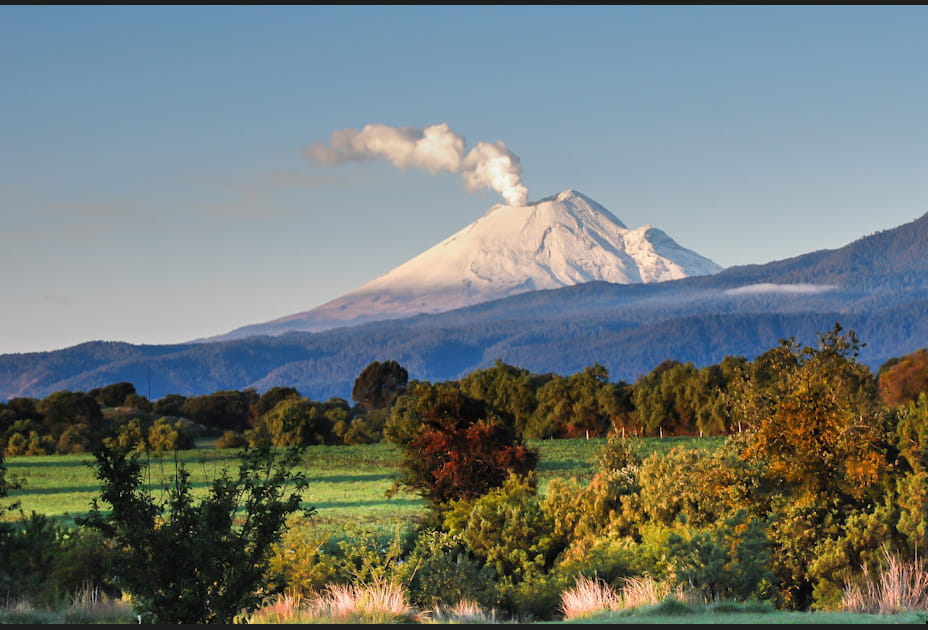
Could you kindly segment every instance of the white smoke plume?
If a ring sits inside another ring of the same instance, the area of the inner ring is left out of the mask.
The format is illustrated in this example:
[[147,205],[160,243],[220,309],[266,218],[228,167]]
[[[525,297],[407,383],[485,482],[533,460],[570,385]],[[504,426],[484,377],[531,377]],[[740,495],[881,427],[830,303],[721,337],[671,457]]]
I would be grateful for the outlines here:
[[398,168],[416,167],[432,173],[447,172],[460,174],[467,189],[471,191],[486,188],[499,192],[509,205],[520,206],[526,205],[529,193],[521,180],[521,165],[518,157],[500,140],[495,143],[479,142],[467,151],[465,139],[454,131],[445,123],[419,128],[407,127],[398,128],[380,124],[368,124],[360,130],[346,129],[334,131],[329,144],[315,143],[303,152],[313,163],[330,166],[349,161],[361,161],[371,159],[385,159]]

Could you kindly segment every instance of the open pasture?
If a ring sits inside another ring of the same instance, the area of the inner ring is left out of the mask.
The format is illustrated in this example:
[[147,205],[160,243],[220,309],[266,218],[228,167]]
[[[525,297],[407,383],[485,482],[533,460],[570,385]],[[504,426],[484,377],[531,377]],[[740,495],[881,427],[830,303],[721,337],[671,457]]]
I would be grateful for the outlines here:
[[[402,491],[388,499],[386,495],[398,473],[399,450],[391,444],[372,444],[368,445],[311,446],[307,448],[303,469],[310,485],[304,496],[305,505],[317,508],[316,526],[338,533],[355,524],[386,533],[410,522],[423,512],[424,502],[416,495]],[[13,457],[7,460],[9,474],[21,480],[22,489],[13,492],[7,501],[20,501],[23,513],[38,512],[67,525],[90,509],[92,500],[99,495],[99,486],[91,467],[92,457],[87,454]],[[182,465],[191,473],[191,480],[197,490],[202,491],[225,469],[234,474],[237,469],[236,449],[214,449],[211,442],[203,441],[197,449],[159,455],[143,454],[150,489],[156,493],[172,478],[177,466]],[[588,480],[592,475],[597,451],[607,442],[604,438],[530,441],[529,445],[539,449],[538,485],[543,492],[549,479],[558,477]],[[712,448],[722,443],[722,438],[636,438],[634,443],[643,457],[654,451],[664,452],[674,447]],[[14,511],[7,519],[18,517]]]

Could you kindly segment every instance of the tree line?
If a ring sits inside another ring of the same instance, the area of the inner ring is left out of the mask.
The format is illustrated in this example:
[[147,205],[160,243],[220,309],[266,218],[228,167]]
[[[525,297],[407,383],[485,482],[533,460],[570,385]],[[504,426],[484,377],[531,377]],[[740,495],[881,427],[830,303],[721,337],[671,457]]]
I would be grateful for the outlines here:
[[[777,377],[783,349],[774,347],[752,359],[730,355],[717,364],[702,367],[668,358],[632,383],[610,381],[608,370],[596,363],[572,375],[540,374],[499,361],[487,368],[475,370],[460,379],[434,383],[409,379],[406,369],[394,360],[374,361],[355,378],[351,402],[338,397],[316,402],[292,387],[278,386],[259,394],[255,389],[228,390],[190,397],[172,393],[152,402],[137,392],[133,384],[121,382],[83,392],[57,391],[42,399],[18,396],[0,404],[0,451],[7,456],[92,452],[104,443],[144,450],[164,451],[193,448],[198,435],[218,436],[216,446],[229,448],[266,442],[274,446],[370,443],[384,441],[387,424],[400,422],[438,387],[451,388],[484,404],[523,439],[598,437],[614,432],[638,436],[727,435],[743,430],[732,410],[733,385],[745,379],[768,384]],[[867,375],[884,403],[895,408],[915,399],[920,392],[928,390],[928,350],[923,349],[885,362],[876,373]]]

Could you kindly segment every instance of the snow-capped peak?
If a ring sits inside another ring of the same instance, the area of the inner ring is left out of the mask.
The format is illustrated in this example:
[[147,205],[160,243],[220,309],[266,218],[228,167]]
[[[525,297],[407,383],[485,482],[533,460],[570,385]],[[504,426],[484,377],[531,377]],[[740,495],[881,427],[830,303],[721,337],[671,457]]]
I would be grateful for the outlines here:
[[557,288],[597,280],[623,284],[656,282],[715,273],[722,268],[714,262],[677,244],[667,234],[649,225],[631,230],[602,205],[570,188],[558,194],[521,206],[497,204],[469,225],[414,258],[349,293],[315,309],[230,333],[238,337],[247,334],[277,334],[292,330],[314,330],[423,313],[436,313],[533,290]]

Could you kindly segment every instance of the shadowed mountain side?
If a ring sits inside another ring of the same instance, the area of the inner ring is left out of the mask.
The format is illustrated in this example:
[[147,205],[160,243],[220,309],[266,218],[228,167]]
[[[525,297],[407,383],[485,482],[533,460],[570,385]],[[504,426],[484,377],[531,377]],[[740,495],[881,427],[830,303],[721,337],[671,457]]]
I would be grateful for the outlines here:
[[606,317],[583,320],[539,321],[512,321],[491,326],[480,324],[451,328],[423,328],[402,324],[370,326],[324,334],[291,333],[282,337],[267,337],[195,346],[175,354],[128,360],[87,371],[46,385],[32,394],[40,396],[63,389],[84,391],[105,384],[127,380],[143,386],[134,376],[150,370],[153,399],[172,392],[187,395],[250,387],[263,391],[274,385],[291,385],[310,398],[321,400],[334,396],[349,399],[353,380],[370,361],[392,358],[407,367],[411,378],[434,381],[457,378],[499,360],[537,372],[573,373],[595,362],[607,366],[612,379],[632,382],[668,357],[702,366],[718,362],[726,355],[754,356],[776,345],[781,338],[796,337],[801,343],[814,344],[817,333],[830,329],[836,321],[858,333],[865,345],[859,359],[875,369],[890,357],[900,356],[925,345],[928,338],[928,301],[916,301],[870,313],[716,313],[677,317],[653,324],[631,324]]
[[843,247],[832,250],[820,250],[791,258],[760,265],[748,265],[728,268],[712,277],[712,282],[703,283],[710,278],[691,277],[692,286],[732,287],[747,282],[761,282],[834,284],[868,290],[891,286],[898,288],[925,286],[928,278],[928,212],[919,218],[903,225],[862,237]]
[[[134,345],[121,342],[93,341],[54,351],[30,353],[20,353],[0,355],[0,399],[20,394],[27,395],[34,391],[45,391],[44,386],[50,382],[56,382],[80,373],[91,372],[100,367],[119,364],[139,359],[173,354],[181,350],[191,347],[191,344],[171,345]],[[145,383],[145,377],[143,373],[136,382]]]

